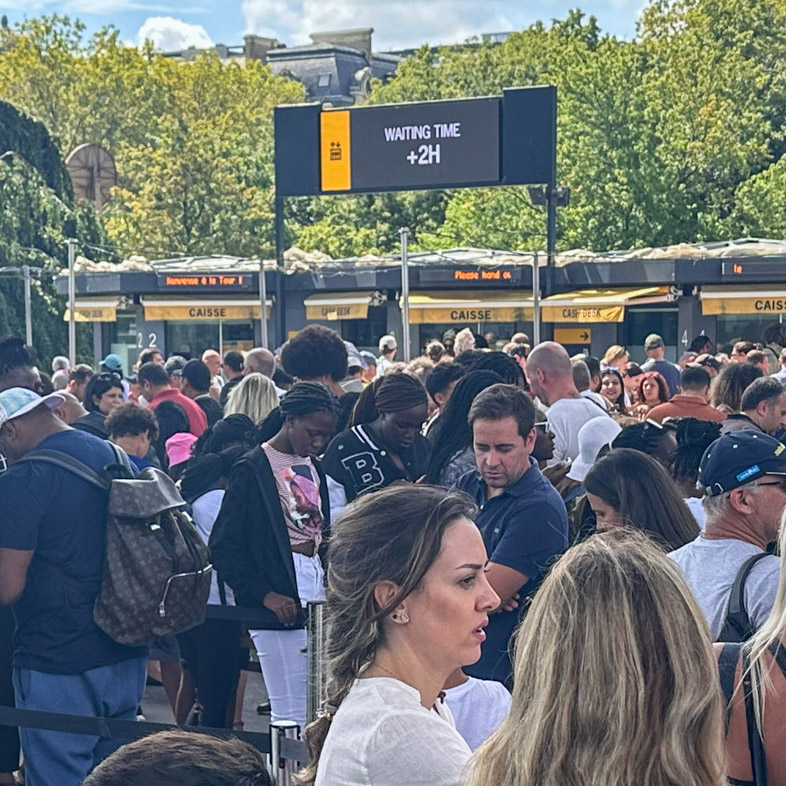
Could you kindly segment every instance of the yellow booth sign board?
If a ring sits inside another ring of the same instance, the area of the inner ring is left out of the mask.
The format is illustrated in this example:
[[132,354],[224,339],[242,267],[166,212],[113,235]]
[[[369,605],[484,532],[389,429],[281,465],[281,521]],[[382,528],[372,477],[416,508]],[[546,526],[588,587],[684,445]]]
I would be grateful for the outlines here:
[[574,306],[557,306],[547,305],[545,300],[541,312],[543,321],[561,323],[565,322],[586,323],[592,323],[623,322],[625,310],[624,306],[591,307],[587,306],[582,307]]
[[486,291],[482,292],[446,291],[445,292],[413,293],[409,299],[410,324],[451,324],[470,323],[531,321],[533,317],[532,298],[531,292],[502,292]]
[[741,288],[703,287],[700,294],[702,314],[707,315],[751,315],[786,314],[786,292],[783,288],[770,290],[761,288],[749,289]]
[[368,308],[374,293],[355,293],[326,293],[309,296],[305,299],[306,315],[307,319],[314,320],[333,321],[355,319],[366,319],[368,315]]
[[626,306],[631,306],[671,301],[674,296],[667,287],[653,287],[596,290],[592,289],[575,291],[551,296],[543,300],[541,312],[543,321],[561,323],[619,323],[624,321]]
[[[76,300],[74,321],[79,323],[98,322],[114,322],[116,319],[117,305],[117,300],[107,301],[84,301]],[[63,319],[70,322],[70,310],[66,308]]]
[[[219,300],[212,301],[196,300],[191,302],[185,301],[157,301],[151,298],[144,301],[145,320],[185,321],[244,320],[261,319],[261,304],[257,301],[250,300],[243,301],[235,300],[223,302]],[[270,316],[270,301],[266,305],[266,317]]]

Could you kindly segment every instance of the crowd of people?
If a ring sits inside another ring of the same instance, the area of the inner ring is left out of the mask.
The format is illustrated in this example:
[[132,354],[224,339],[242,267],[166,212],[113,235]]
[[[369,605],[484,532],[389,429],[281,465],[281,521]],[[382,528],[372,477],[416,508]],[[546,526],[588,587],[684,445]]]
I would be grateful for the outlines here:
[[[632,364],[625,346],[610,346],[602,358],[575,355],[551,340],[533,346],[522,332],[505,341],[465,329],[427,342],[420,358],[399,363],[395,336],[382,336],[376,354],[359,350],[326,327],[311,324],[274,353],[266,348],[165,357],[155,346],[143,350],[130,370],[112,353],[94,369],[57,356],[46,374],[32,349],[13,336],[0,342],[0,705],[131,720],[138,716],[149,672],[162,680],[176,723],[240,730],[249,646],[256,652],[274,720],[294,720],[302,729],[312,759],[298,777],[321,786],[634,784],[786,783],[779,704],[786,689],[786,584],[779,552],[786,495],[786,341],[775,325],[758,345],[739,340],[725,353],[701,335],[674,365],[656,333],[644,340],[645,364]],[[141,474],[154,466],[174,479],[197,532],[209,547],[214,570],[208,604],[252,611],[253,625],[222,615],[144,648],[119,644],[96,625],[92,612],[103,574],[106,500],[101,491],[37,455],[68,454],[98,472],[115,462],[119,447]],[[178,763],[157,783],[266,783],[262,759],[238,743],[165,733],[122,747],[117,740],[31,728],[19,732],[29,786],[141,783],[158,756]],[[306,727],[306,607],[311,601],[326,601],[328,682],[320,718]],[[12,783],[21,761],[17,729],[0,726],[0,783]],[[211,779],[210,766],[232,773],[233,780]]]

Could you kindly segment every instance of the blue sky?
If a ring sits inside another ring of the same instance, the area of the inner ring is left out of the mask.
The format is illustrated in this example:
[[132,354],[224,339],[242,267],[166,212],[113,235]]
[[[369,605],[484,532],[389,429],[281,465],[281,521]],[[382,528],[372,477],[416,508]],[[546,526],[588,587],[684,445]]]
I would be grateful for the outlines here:
[[80,18],[91,31],[110,24],[118,28],[124,41],[137,43],[141,37],[147,37],[166,50],[217,43],[241,45],[243,34],[251,33],[271,36],[290,45],[308,42],[308,32],[370,26],[375,29],[373,46],[377,50],[462,41],[474,35],[520,29],[535,21],[564,17],[570,8],[578,6],[586,13],[595,15],[604,31],[629,39],[634,35],[636,19],[646,0],[523,0],[223,0],[187,0],[181,3],[170,0],[0,0],[0,12],[7,15],[11,23],[36,15],[58,13]]

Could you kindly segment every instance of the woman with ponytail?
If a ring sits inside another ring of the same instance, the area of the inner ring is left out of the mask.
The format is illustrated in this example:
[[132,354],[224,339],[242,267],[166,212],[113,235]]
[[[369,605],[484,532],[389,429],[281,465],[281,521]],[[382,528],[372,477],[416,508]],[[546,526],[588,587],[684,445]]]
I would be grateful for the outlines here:
[[349,429],[338,434],[329,445],[324,457],[324,465],[330,492],[331,513],[334,518],[344,506],[362,494],[383,488],[399,480],[416,481],[426,473],[430,454],[430,445],[421,432],[428,410],[427,391],[418,379],[408,373],[388,373],[366,388],[355,406]]
[[397,485],[359,499],[337,522],[331,543],[326,612],[328,675],[326,703],[320,716],[304,733],[311,761],[297,780],[319,786],[458,786],[460,774],[471,752],[456,730],[449,710],[443,700],[442,688],[451,673],[478,660],[489,613],[500,603],[483,572],[488,557],[477,526],[472,521],[476,508],[467,494],[427,485]]
[[316,457],[337,428],[337,401],[331,392],[320,383],[306,382],[295,384],[257,431],[263,440],[236,463],[209,543],[215,567],[223,580],[231,587],[238,605],[260,609],[251,632],[271,704],[272,720],[294,720],[304,727],[306,712],[306,640],[304,608],[307,603],[324,599],[324,576],[319,551],[330,524],[328,497],[324,474]]

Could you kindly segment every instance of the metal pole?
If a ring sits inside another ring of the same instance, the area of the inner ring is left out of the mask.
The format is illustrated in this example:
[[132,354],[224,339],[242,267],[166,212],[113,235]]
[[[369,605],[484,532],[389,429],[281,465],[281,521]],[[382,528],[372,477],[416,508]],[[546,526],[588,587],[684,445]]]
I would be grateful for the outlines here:
[[546,187],[547,193],[547,247],[546,286],[546,296],[553,294],[556,241],[556,221],[557,217],[556,208],[556,197],[555,192],[556,188],[554,184],[550,184]]
[[271,722],[270,727],[271,749],[271,771],[273,786],[291,786],[292,777],[298,768],[297,762],[281,757],[281,739],[285,737],[291,739],[298,739],[300,730],[297,723],[293,721],[282,720]]
[[404,349],[404,362],[410,362],[410,335],[409,312],[409,282],[408,259],[408,247],[409,229],[405,227],[400,229],[401,259],[401,300],[402,322],[402,341]]
[[324,622],[324,602],[308,602],[307,645],[307,672],[308,676],[307,693],[307,722],[309,723],[315,720],[325,698],[326,677],[325,660],[324,656],[326,632]]
[[219,320],[218,323],[219,332],[218,347],[219,354],[223,357],[223,320]]
[[269,341],[268,336],[267,313],[266,309],[267,297],[266,281],[264,267],[264,260],[260,258],[259,281],[259,288],[261,308],[261,344],[263,348],[268,348]]
[[280,347],[287,340],[286,323],[286,296],[282,272],[284,268],[284,246],[286,241],[284,219],[284,197],[275,196],[275,233],[276,261],[277,267],[275,279],[276,303],[275,340]]
[[24,281],[25,322],[26,330],[26,344],[31,347],[33,342],[32,321],[32,315],[31,311],[32,307],[31,298],[31,286],[30,267],[27,265],[23,265],[22,270]]
[[533,257],[532,280],[533,312],[533,347],[537,345],[541,342],[541,320],[540,297],[540,281],[539,258],[539,252],[535,251]]
[[70,367],[73,368],[76,364],[76,334],[75,311],[75,250],[76,242],[73,238],[68,240],[68,285],[69,319],[68,333],[69,341],[69,357]]

